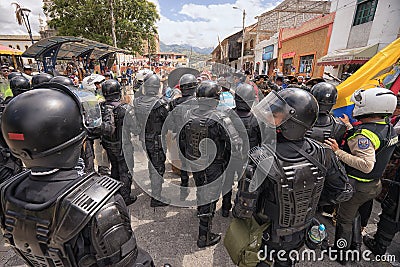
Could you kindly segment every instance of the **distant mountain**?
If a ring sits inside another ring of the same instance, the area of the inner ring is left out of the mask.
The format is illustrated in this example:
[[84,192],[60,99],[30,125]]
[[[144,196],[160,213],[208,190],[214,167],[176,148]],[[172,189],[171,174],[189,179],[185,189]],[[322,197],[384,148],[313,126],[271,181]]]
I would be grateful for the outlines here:
[[205,48],[193,47],[187,44],[179,45],[177,44],[167,45],[162,42],[160,42],[160,52],[172,52],[184,54],[190,59],[190,64],[195,64],[202,61],[205,61],[211,58],[211,53],[213,50],[213,48]]
[[160,41],[160,51],[163,52],[171,52],[182,53],[185,51],[191,51],[194,53],[206,55],[210,55],[213,50],[213,48],[211,47],[205,48],[201,48],[194,46],[192,46],[188,44],[184,44],[180,45],[176,44],[168,45]]

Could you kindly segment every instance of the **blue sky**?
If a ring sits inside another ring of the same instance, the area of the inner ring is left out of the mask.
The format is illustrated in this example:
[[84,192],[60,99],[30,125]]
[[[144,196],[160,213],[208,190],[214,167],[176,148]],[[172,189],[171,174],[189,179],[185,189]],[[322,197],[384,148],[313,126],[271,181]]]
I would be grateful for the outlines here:
[[[218,36],[222,39],[235,32],[240,31],[242,23],[242,11],[232,8],[235,6],[246,10],[246,26],[256,22],[255,16],[259,15],[266,11],[272,9],[283,0],[180,0],[176,1],[172,0],[148,0],[155,3],[160,14],[160,20],[157,24],[160,38],[160,40],[167,44],[189,44],[200,47],[215,47],[218,43]],[[0,0],[0,26],[0,34],[26,34],[26,29],[16,23],[15,18],[14,9],[11,5],[15,0]],[[39,28],[39,14],[43,19],[42,0],[17,0],[24,7],[29,7],[32,11],[30,15],[30,19],[34,34],[38,34]]]
[[158,24],[160,40],[168,44],[190,44],[201,47],[215,47],[218,43],[218,36],[222,39],[240,30],[242,23],[242,11],[232,8],[235,6],[246,10],[246,26],[256,22],[255,16],[259,15],[273,8],[283,0],[206,0],[202,1],[198,0],[182,0],[178,1],[162,0],[149,0],[156,4],[161,15],[161,18]]

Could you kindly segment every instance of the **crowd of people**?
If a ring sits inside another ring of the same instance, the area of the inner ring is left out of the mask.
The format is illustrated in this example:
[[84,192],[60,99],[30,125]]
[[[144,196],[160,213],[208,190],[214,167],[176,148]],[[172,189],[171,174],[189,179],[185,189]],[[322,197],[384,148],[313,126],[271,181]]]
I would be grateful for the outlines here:
[[[347,114],[337,119],[330,113],[337,99],[337,89],[331,84],[302,77],[253,77],[248,73],[219,73],[203,72],[198,76],[188,73],[180,75],[178,83],[171,88],[157,74],[145,69],[138,72],[134,80],[134,99],[125,98],[120,82],[111,75],[94,74],[89,66],[89,76],[79,59],[70,66],[77,68],[80,84],[67,77],[41,73],[33,75],[27,65],[23,73],[10,73],[6,66],[1,67],[1,156],[0,176],[1,186],[0,227],[5,239],[29,266],[154,266],[151,256],[138,247],[130,222],[127,206],[133,205],[137,198],[132,192],[132,171],[134,152],[132,138],[138,137],[147,155],[150,186],[150,207],[159,208],[170,205],[171,201],[164,192],[166,153],[162,140],[168,130],[175,138],[180,160],[180,198],[183,202],[188,196],[189,182],[192,176],[196,186],[197,216],[199,220],[197,246],[201,248],[216,245],[222,237],[211,230],[218,200],[222,194],[222,217],[235,217],[227,230],[224,244],[235,265],[247,266],[293,266],[295,261],[268,254],[264,249],[293,251],[312,244],[323,245],[323,238],[312,236],[313,226],[321,226],[316,217],[316,212],[336,213],[336,229],[334,247],[338,262],[345,264],[348,260],[343,252],[362,249],[362,221],[367,221],[371,213],[371,201],[380,194],[385,168],[391,162],[399,162],[398,147],[400,100],[392,91],[382,88],[355,91],[351,99],[355,105],[352,115],[357,123],[351,123]],[[375,254],[384,254],[395,234],[400,231],[399,164],[391,164],[392,177],[385,179],[387,192],[382,201],[382,213],[375,237],[364,236],[364,243]],[[238,180],[237,194],[233,196],[234,183],[236,175]],[[338,240],[346,240],[346,246],[339,245]],[[170,115],[173,123],[165,124]],[[210,146],[205,140],[213,140]]]

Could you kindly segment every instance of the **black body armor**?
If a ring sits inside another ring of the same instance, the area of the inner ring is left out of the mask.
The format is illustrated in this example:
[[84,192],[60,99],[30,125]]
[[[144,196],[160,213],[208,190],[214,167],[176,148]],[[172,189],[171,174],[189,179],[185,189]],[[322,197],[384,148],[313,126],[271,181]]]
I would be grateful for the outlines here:
[[[305,230],[310,224],[314,216],[322,192],[323,192],[325,179],[332,180],[331,176],[340,175],[339,180],[343,182],[348,180],[344,173],[340,172],[336,169],[339,164],[332,151],[313,140],[307,138],[302,141],[291,142],[292,146],[298,147],[297,150],[290,146],[288,141],[277,143],[276,152],[269,146],[265,144],[260,147],[256,147],[250,150],[249,154],[250,160],[244,176],[239,182],[239,188],[233,212],[235,217],[246,218],[255,217],[260,224],[271,222],[269,243],[281,244],[283,239],[289,243],[290,238]],[[318,163],[313,162],[298,152],[300,148]],[[325,166],[325,169],[317,165]]]
[[[139,251],[133,234],[130,225],[129,217],[121,197],[115,193],[121,186],[120,182],[105,176],[101,177],[93,173],[86,176],[74,179],[47,201],[43,203],[30,203],[20,199],[14,193],[18,187],[30,174],[26,171],[2,184],[1,191],[1,207],[0,212],[3,235],[5,239],[26,262],[30,266],[61,266],[138,266],[135,262],[139,257]],[[150,261],[148,266],[152,266]]]
[[343,122],[338,120],[329,114],[322,114],[320,113],[316,122],[312,129],[311,129],[306,132],[306,137],[308,137],[323,143],[326,139],[330,138],[334,138],[340,146],[342,142],[343,137],[346,132],[346,127]]
[[[101,138],[101,141],[104,148],[114,151],[116,154],[121,153],[122,138],[123,124],[125,114],[127,110],[127,104],[116,101],[111,102],[107,101],[102,103],[101,102],[102,115],[105,125]],[[105,115],[108,111],[110,116]]]
[[154,139],[155,135],[160,137],[164,121],[168,114],[167,102],[163,99],[156,96],[143,96],[138,98],[134,100],[135,112],[136,117],[140,131],[140,137],[143,142],[146,139]]
[[[196,109],[196,110],[189,112],[186,119],[187,122],[185,126],[184,131],[186,142],[186,156],[190,161],[199,160],[203,154],[202,160],[206,167],[206,163],[217,162],[226,165],[229,161],[231,146],[242,142],[241,140],[229,117],[228,117],[222,112],[215,110],[205,110]],[[212,155],[209,154],[207,150],[207,144],[201,141],[206,138],[212,139],[217,146],[215,158],[212,162],[211,159]],[[228,143],[229,138],[233,144]],[[232,137],[223,136],[227,134]]]

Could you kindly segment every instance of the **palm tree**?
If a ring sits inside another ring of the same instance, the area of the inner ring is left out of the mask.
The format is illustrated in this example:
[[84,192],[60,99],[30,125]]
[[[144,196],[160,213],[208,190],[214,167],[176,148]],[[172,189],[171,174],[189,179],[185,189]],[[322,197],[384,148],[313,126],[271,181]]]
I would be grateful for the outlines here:
[[29,34],[32,44],[34,43],[32,35],[31,28],[28,16],[31,11],[30,9],[21,7],[19,3],[14,2],[10,4],[13,5],[15,5],[16,10],[15,11],[17,23],[20,25],[24,25],[26,28]]

